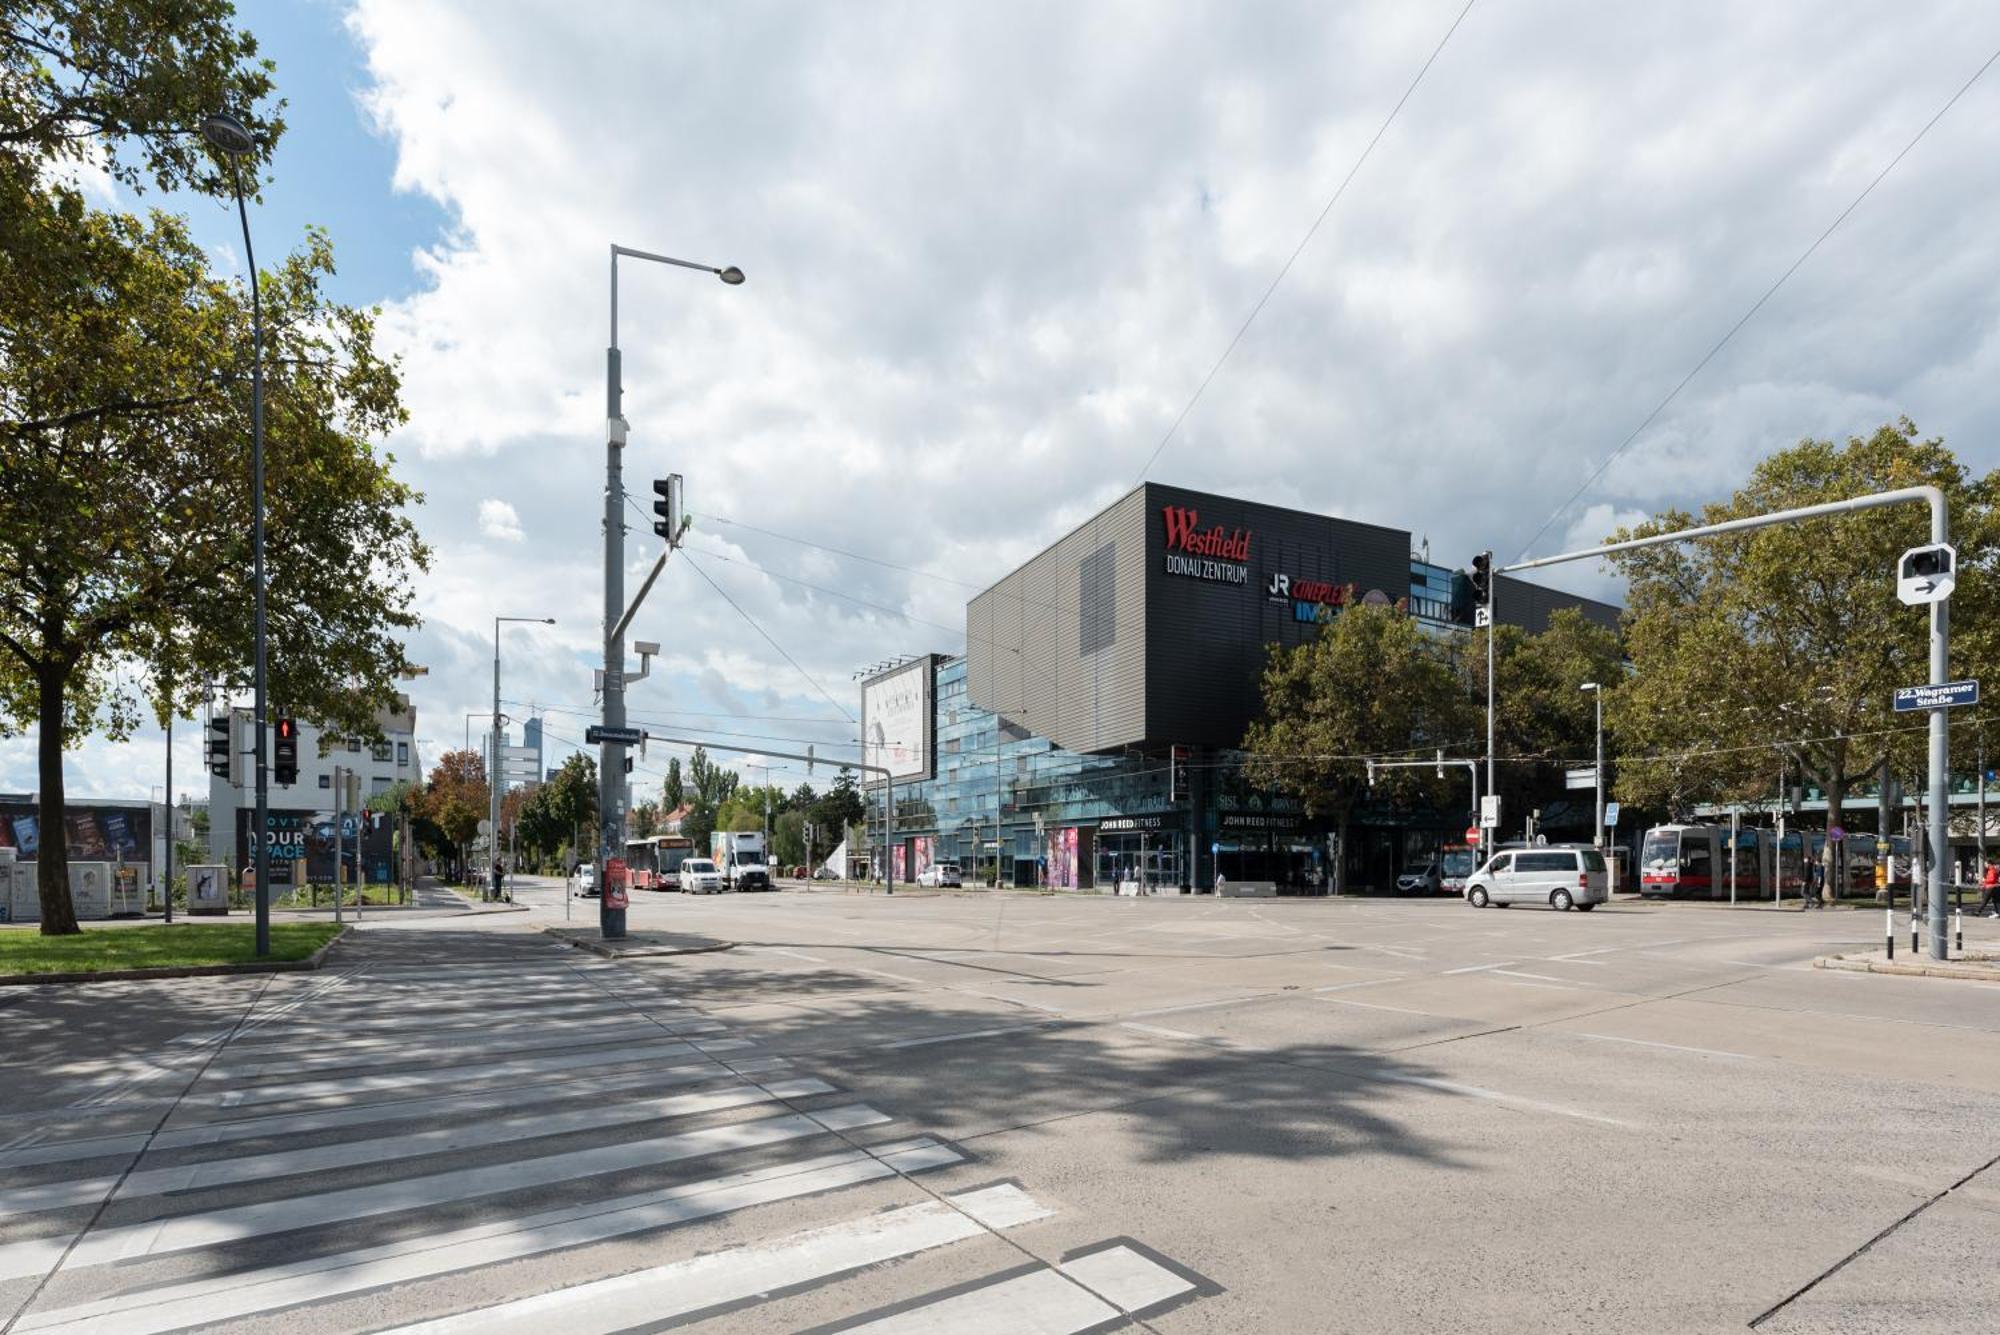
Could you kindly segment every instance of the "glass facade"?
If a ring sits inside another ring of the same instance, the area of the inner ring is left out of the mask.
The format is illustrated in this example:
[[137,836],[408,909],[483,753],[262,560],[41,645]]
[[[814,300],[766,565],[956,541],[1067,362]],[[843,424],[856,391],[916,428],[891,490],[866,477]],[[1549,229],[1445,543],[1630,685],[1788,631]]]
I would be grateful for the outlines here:
[[[1274,893],[1325,893],[1331,886],[1335,841],[1325,824],[1308,818],[1296,798],[1259,791],[1243,782],[1239,752],[1201,748],[1186,753],[1178,766],[1170,753],[1074,754],[970,704],[964,659],[950,659],[936,667],[934,778],[897,783],[895,833],[889,856],[899,879],[913,879],[934,862],[955,862],[968,882],[1083,890],[1169,892],[1211,890],[1219,877],[1235,888],[1267,887]],[[1347,858],[1350,883],[1387,890],[1398,871],[1433,860],[1462,818],[1385,806],[1365,806],[1350,823]]]

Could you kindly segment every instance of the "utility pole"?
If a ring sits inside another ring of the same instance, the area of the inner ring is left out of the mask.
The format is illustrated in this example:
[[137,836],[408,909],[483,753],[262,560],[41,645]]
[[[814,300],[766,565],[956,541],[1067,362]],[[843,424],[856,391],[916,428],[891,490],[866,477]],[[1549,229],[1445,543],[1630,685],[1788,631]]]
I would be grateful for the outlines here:
[[[730,286],[743,284],[745,275],[737,267],[718,268],[615,245],[610,246],[609,340],[606,365],[606,482],[604,494],[604,629],[602,684],[602,721],[607,732],[626,728],[623,627],[627,618],[623,589],[624,531],[621,509],[624,498],[621,455],[630,429],[622,413],[621,355],[618,345],[617,263],[620,255],[711,273]],[[607,874],[613,848],[622,849],[626,788],[623,769],[625,744],[607,739],[599,744],[599,848],[597,853],[600,935],[609,940],[626,936],[626,910],[614,906]]]
[[173,785],[173,727],[175,708],[173,701],[172,677],[170,668],[165,675],[165,694],[168,704],[166,727],[166,754],[164,783],[166,836],[164,841],[162,889],[164,902],[164,921],[169,924],[173,922],[172,877],[174,843],[177,832],[174,814]]

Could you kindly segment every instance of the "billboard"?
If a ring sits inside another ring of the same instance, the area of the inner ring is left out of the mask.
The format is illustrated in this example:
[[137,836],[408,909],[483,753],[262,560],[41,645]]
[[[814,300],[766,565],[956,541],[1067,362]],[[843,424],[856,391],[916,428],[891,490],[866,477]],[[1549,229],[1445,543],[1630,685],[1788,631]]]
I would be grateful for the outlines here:
[[[933,703],[935,659],[928,655],[865,681],[862,688],[863,763],[888,769],[893,779],[930,778],[934,719]],[[880,782],[880,775],[863,774],[870,782]]]
[[[103,806],[88,804],[65,804],[64,819],[68,856],[72,861],[147,862],[151,855],[151,811],[143,807]],[[13,848],[20,862],[36,861],[41,843],[39,807],[28,803],[0,803],[0,848]]]
[[[336,843],[333,813],[298,809],[268,810],[268,839],[271,846],[271,881],[274,886],[291,885],[294,861],[304,859],[308,882],[329,883],[333,880]],[[350,882],[360,879],[381,884],[392,879],[392,833],[390,820],[380,812],[347,813],[341,817],[338,846]],[[252,809],[237,810],[236,864],[240,869],[250,864],[249,832],[255,815]]]

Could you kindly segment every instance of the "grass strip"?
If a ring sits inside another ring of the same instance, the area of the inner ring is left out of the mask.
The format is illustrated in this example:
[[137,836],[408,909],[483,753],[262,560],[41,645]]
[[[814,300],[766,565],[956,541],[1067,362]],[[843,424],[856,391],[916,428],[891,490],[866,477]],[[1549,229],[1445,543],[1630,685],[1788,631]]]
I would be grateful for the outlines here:
[[[257,962],[254,924],[179,923],[124,927],[100,927],[65,936],[44,936],[32,930],[0,931],[0,974],[115,972],[138,969],[174,968]],[[273,923],[270,928],[272,961],[296,961],[309,957],[338,933],[341,927],[331,923]]]

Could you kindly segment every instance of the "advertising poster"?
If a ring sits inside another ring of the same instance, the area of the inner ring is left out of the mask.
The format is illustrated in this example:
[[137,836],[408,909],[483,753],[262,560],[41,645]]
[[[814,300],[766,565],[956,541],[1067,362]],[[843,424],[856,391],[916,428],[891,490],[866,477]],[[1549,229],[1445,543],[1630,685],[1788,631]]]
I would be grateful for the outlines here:
[[[930,736],[934,674],[933,659],[925,657],[864,683],[862,695],[864,752],[865,764],[887,768],[893,778],[928,777],[930,770]],[[880,783],[880,774],[863,774],[864,781]]]
[[912,841],[913,861],[911,879],[922,876],[933,864],[933,839],[928,836],[918,836]]
[[[381,812],[346,813],[343,817],[337,842],[333,812],[289,809],[268,811],[272,886],[290,886],[294,860],[305,859],[307,881],[325,884],[334,881],[336,845],[350,884],[360,877],[379,883],[390,879],[392,857],[390,820]],[[236,852],[238,867],[251,866],[248,832],[255,813],[250,809],[238,810]]]
[[907,880],[905,848],[900,842],[891,847],[891,865],[895,879],[900,880]]
[[[64,824],[70,860],[140,863],[150,860],[151,814],[147,809],[82,804],[65,806]],[[28,803],[0,804],[0,848],[12,848],[23,863],[37,860],[41,842],[40,818],[36,808]]]
[[1047,840],[1047,884],[1050,888],[1071,889],[1080,888],[1077,874],[1078,830],[1072,826],[1052,831]]

